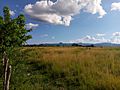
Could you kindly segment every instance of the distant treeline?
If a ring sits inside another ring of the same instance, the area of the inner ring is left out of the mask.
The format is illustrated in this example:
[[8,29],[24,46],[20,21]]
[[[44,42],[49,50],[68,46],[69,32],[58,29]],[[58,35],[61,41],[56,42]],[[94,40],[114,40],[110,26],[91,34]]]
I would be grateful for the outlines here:
[[62,47],[67,46],[72,46],[85,47],[95,47],[95,45],[93,44],[81,45],[83,44],[71,43],[72,44],[68,43],[70,44],[66,43],[61,43],[57,44],[34,44],[22,45],[25,47],[40,47],[38,46],[43,47],[52,47],[50,46],[55,47],[57,46],[58,47],[64,46]]

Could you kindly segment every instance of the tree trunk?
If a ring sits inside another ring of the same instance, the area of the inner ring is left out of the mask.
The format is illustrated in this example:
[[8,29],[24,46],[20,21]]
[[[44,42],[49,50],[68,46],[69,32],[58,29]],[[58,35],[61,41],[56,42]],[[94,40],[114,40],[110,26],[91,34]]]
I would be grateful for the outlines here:
[[3,65],[4,71],[3,75],[4,73],[3,77],[4,76],[3,89],[4,90],[9,90],[9,86],[11,74],[11,65],[9,65],[9,60],[6,53],[4,51],[3,58]]

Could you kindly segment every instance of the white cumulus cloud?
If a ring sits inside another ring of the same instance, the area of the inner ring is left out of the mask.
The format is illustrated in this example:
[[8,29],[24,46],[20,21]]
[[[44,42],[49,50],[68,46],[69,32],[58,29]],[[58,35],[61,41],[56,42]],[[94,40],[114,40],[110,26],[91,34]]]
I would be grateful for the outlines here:
[[112,3],[111,7],[111,11],[115,10],[119,10],[120,12],[120,2],[116,3],[117,2],[113,3]]
[[27,25],[26,23],[26,28],[29,29],[34,29],[39,26],[38,24],[28,23]]
[[9,11],[11,16],[14,16],[15,14],[15,12],[11,10]]
[[111,43],[120,44],[120,39],[119,35],[120,37],[120,32],[116,32],[111,35],[116,36],[114,37],[108,38],[100,37],[90,36],[88,35],[82,38],[74,40],[69,41],[69,42],[74,43],[82,43],[80,42],[85,43]]
[[110,40],[111,42],[112,43],[120,44],[120,38],[113,38]]
[[98,33],[99,34],[95,34],[97,35],[95,36],[102,37],[106,35],[102,33]]
[[58,0],[55,2],[48,0],[40,0],[42,1],[38,1],[34,4],[30,4],[26,5],[24,9],[25,13],[31,16],[31,17],[36,19],[39,20],[45,21],[50,23],[63,25],[68,26],[69,26],[72,19],[74,15],[75,15],[79,14],[81,10],[89,13],[94,14],[98,13],[99,14],[99,18],[102,18],[106,13],[102,6],[101,5],[101,0]]
[[94,14],[98,13],[99,15],[98,19],[99,18],[101,18],[106,14],[107,14],[101,5],[101,0],[82,0],[86,2],[87,1],[88,1],[87,6],[86,4],[85,11],[86,11],[90,13]]
[[113,36],[120,36],[120,32],[115,32],[114,31]]
[[86,43],[97,43],[100,42],[98,43],[107,42],[110,41],[104,38],[105,37],[99,38],[98,38],[91,36],[88,35],[82,38],[70,41],[70,42],[77,43],[81,43],[79,42]]

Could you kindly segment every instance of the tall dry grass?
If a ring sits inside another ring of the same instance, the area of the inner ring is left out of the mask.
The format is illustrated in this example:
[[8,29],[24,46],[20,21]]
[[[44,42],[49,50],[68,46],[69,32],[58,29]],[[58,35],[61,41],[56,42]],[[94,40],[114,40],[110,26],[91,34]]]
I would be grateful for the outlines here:
[[[10,60],[12,60],[12,75],[10,85],[10,89],[13,90],[120,90],[120,48],[118,47],[102,47],[104,48],[96,47],[91,48],[89,47],[24,47],[21,49],[20,47],[21,52],[16,51],[14,55],[13,56],[15,57],[11,57]],[[2,73],[0,73],[0,90],[2,90]],[[0,63],[0,72],[2,72],[2,60]]]
[[104,47],[106,48],[96,47],[92,48],[88,47],[26,47],[21,50],[27,53],[26,58],[29,61],[37,62],[39,63],[44,62],[45,65],[51,64],[51,67],[49,67],[51,71],[46,71],[47,75],[48,75],[49,79],[51,78],[50,82],[48,82],[50,86],[54,85],[63,89],[60,90],[120,90],[120,48],[118,47]]

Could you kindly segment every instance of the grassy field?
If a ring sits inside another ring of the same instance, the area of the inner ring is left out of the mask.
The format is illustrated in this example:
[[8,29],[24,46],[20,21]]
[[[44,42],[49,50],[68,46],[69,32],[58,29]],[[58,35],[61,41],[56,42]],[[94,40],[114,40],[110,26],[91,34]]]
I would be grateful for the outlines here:
[[[10,88],[12,89],[10,90],[120,90],[120,48],[118,47],[103,47],[105,48],[95,47],[92,48],[88,47],[25,47],[21,49],[20,49],[19,53],[15,53],[14,57],[10,58],[13,60],[12,65],[13,70],[12,75]],[[2,79],[0,78],[0,88],[2,89]],[[2,61],[0,64],[0,72],[2,69]],[[0,76],[1,78],[2,77],[2,73],[0,73]]]

